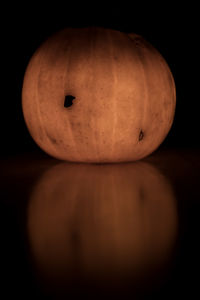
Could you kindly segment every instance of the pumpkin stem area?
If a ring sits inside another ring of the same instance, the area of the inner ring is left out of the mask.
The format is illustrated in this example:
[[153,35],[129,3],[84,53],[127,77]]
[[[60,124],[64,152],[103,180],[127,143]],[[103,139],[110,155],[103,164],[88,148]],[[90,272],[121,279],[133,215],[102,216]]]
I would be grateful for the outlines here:
[[71,95],[67,95],[65,96],[64,107],[67,107],[65,108],[72,106],[73,103],[72,102],[75,98],[75,97]]

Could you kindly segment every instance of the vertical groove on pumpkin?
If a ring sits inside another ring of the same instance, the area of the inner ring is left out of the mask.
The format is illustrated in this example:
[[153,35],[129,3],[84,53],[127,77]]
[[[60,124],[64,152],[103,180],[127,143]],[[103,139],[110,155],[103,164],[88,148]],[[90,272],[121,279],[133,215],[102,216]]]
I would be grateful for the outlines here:
[[[71,56],[73,55],[72,48],[73,48],[74,38],[73,38],[70,43],[68,47],[67,48],[68,55],[64,56],[66,57],[66,62],[65,60],[64,65],[65,71],[63,77],[63,98],[65,97],[66,91],[66,83],[67,81],[67,86],[70,87],[70,76],[68,76],[69,72],[69,68],[70,62],[72,58]],[[68,122],[68,126],[65,126],[70,130],[68,130],[70,137],[69,139],[71,140],[73,145],[72,148],[74,153],[76,152],[79,158],[77,158],[77,160],[81,160],[81,154],[79,150],[79,147],[77,147],[76,143],[72,129],[70,121],[67,117],[66,120]],[[63,34],[65,33],[64,31]],[[67,41],[66,42],[67,44]],[[76,155],[75,156],[76,158]]]
[[[91,52],[89,60],[90,61],[90,65],[91,79],[93,82],[94,84],[94,79],[97,74],[95,74],[95,72],[94,61],[96,60],[95,55],[96,51],[95,47],[97,47],[98,37],[98,33],[97,31],[98,29],[94,27],[88,29],[89,31],[89,37],[91,42],[90,49]],[[100,141],[98,140],[97,131],[100,132],[97,121],[94,116],[92,116],[90,117],[91,127],[92,132],[93,130],[93,135],[92,139],[93,143],[93,154],[92,152],[93,160],[96,160],[94,161],[99,162],[101,157],[101,153],[99,153],[99,146]],[[95,96],[96,98],[95,91],[95,87],[93,90],[93,99],[95,102]],[[91,153],[88,153],[89,157],[90,159]],[[90,104],[92,109],[92,103],[89,103],[89,106]],[[95,131],[95,126],[97,127],[96,132]]]
[[[176,97],[176,92],[174,79],[171,72],[169,67],[163,56],[154,48],[154,52],[155,50],[160,59],[160,67],[162,68],[162,72],[163,76],[161,77],[163,80],[163,84],[164,88],[167,82],[168,82],[167,78],[170,78],[171,82],[170,87],[171,85],[171,94],[173,95],[170,95],[171,111],[169,110],[163,110],[163,112],[165,115],[167,111],[168,112],[168,116],[167,118],[168,120],[171,116],[171,121],[169,125],[170,126],[166,128],[166,135],[169,131],[169,128],[171,128],[173,121],[174,117],[173,112],[175,113]],[[164,77],[166,75],[167,77],[164,81]],[[175,100],[174,101],[172,104],[171,99]],[[173,85],[173,89],[172,87]],[[167,123],[166,124],[167,126]]]
[[[138,58],[139,64],[140,62],[141,70],[141,74],[143,77],[143,83],[144,81],[143,88],[144,94],[143,103],[142,105],[143,109],[141,109],[142,113],[141,114],[141,118],[140,125],[142,128],[146,126],[145,125],[144,120],[146,119],[146,115],[148,107],[149,101],[148,86],[148,82],[145,70],[144,63],[142,59],[144,59],[145,55],[143,55],[142,51],[144,50],[140,47],[135,47]],[[140,138],[143,138],[141,133]],[[141,153],[142,155],[144,154],[142,153]]]
[[38,76],[35,76],[36,79],[37,77],[36,84],[37,87],[35,88],[36,100],[37,105],[36,105],[38,109],[38,116],[41,126],[42,131],[43,129],[43,135],[46,136],[47,136],[46,131],[45,125],[43,120],[42,119],[42,115],[40,109],[40,105],[39,92],[38,94],[39,87],[40,75],[42,68],[42,61],[43,63],[45,56],[46,58],[48,51],[46,54],[44,51],[42,56],[39,52],[38,58],[39,64],[40,67],[38,72]]
[[117,115],[116,115],[118,110],[117,109],[115,92],[116,88],[117,80],[117,73],[115,70],[115,63],[113,57],[114,56],[113,53],[114,52],[112,38],[112,33],[109,31],[107,31],[108,35],[108,38],[110,54],[111,59],[110,72],[111,73],[113,78],[112,89],[113,106],[112,123],[113,121],[112,127],[113,125],[113,130],[111,139],[112,143],[111,149],[112,149],[111,157],[113,158],[114,155],[113,154],[115,150],[116,133]]

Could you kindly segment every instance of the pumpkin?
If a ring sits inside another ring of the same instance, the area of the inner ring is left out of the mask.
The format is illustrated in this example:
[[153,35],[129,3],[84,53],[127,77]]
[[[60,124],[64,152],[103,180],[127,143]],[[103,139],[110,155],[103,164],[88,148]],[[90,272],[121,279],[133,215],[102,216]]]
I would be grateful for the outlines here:
[[60,282],[64,280],[64,285],[74,279],[79,278],[81,282],[85,280],[89,282],[98,281],[101,285],[114,280],[122,280],[128,276],[138,278],[143,272],[152,271],[162,267],[168,260],[176,239],[178,223],[177,219],[176,200],[170,182],[155,167],[148,163],[142,162],[119,164],[72,164],[64,162],[52,167],[41,176],[33,189],[29,201],[27,215],[28,219],[27,226],[31,252],[34,263],[41,276]]
[[174,117],[176,97],[174,80],[171,72],[165,60],[155,48],[142,37],[133,33],[129,34],[110,29],[90,27],[88,28],[66,28],[53,35],[39,47],[32,57],[25,73],[22,92],[22,103],[24,118],[31,135],[37,144],[45,151],[58,159],[77,162],[94,162],[98,163],[131,161],[138,160],[152,153],[163,141],[170,130]]

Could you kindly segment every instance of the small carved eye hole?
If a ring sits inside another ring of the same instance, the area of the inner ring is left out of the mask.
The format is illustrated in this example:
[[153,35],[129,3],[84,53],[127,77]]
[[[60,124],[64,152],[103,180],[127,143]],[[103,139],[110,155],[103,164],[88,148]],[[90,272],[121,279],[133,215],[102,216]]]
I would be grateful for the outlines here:
[[73,103],[72,102],[75,98],[75,97],[71,95],[67,95],[65,96],[64,107],[68,108],[66,107],[70,107]]
[[141,130],[139,134],[139,141],[141,141],[144,137],[144,132]]

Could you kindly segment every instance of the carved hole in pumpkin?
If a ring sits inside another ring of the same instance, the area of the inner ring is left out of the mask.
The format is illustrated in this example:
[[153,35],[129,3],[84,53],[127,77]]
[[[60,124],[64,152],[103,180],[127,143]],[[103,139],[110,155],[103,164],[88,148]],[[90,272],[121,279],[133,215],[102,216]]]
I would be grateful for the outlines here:
[[73,103],[72,102],[75,98],[75,97],[71,95],[67,95],[65,96],[64,107],[67,107],[65,108],[72,106]]
[[141,130],[139,134],[139,141],[141,141],[144,137],[144,132]]

